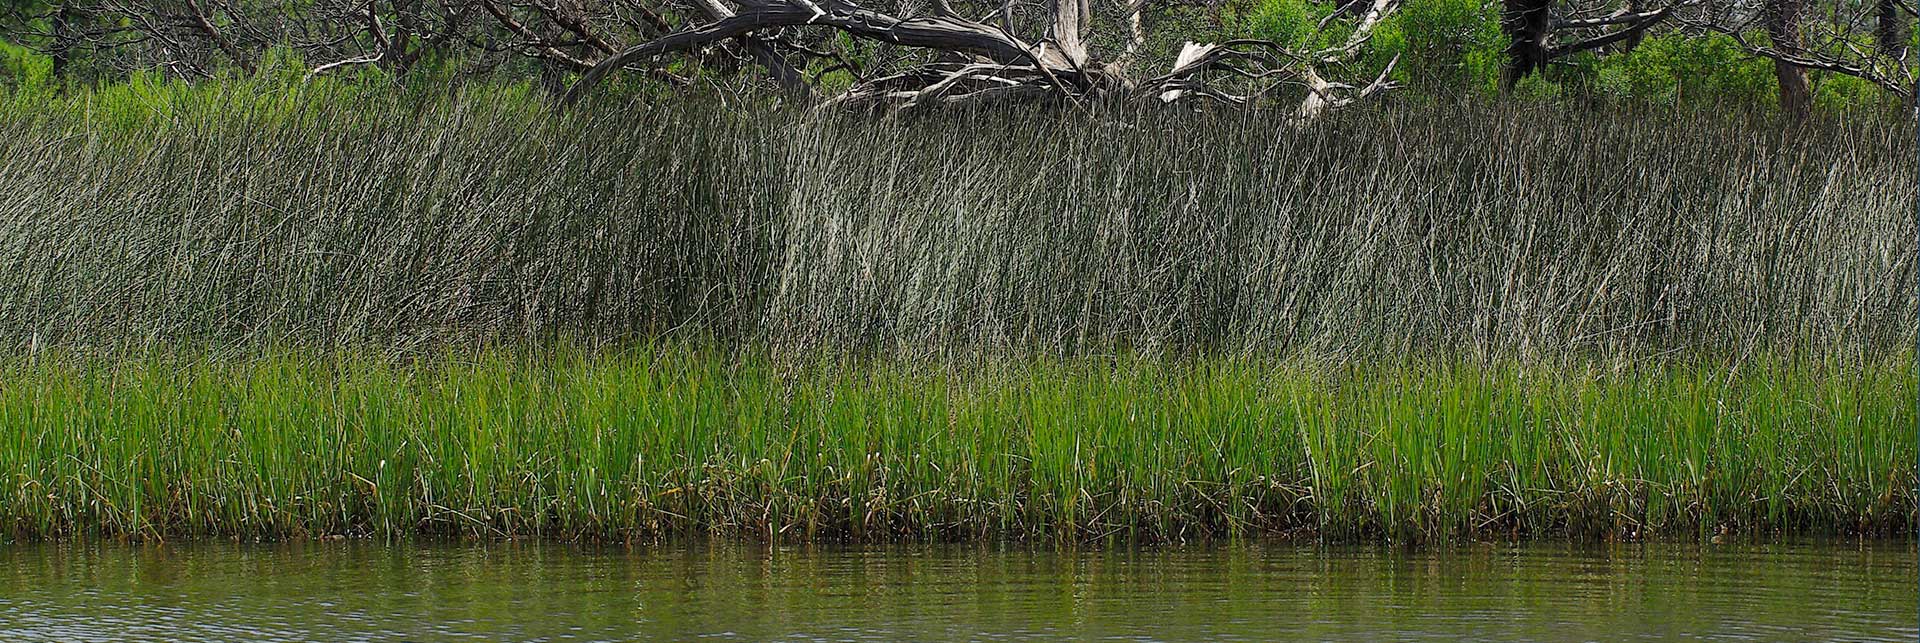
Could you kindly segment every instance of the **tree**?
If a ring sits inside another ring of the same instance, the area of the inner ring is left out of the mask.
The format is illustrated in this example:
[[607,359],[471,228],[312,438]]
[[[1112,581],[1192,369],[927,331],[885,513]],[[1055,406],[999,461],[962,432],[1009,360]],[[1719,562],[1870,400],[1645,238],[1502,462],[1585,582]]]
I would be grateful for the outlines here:
[[[1567,15],[1555,15],[1554,0],[1503,0],[1501,28],[1508,39],[1508,61],[1501,79],[1503,90],[1510,89],[1523,78],[1544,70],[1554,60],[1577,53],[1597,50],[1618,44],[1631,45],[1638,42],[1646,30],[1670,18],[1683,5],[1681,0],[1673,0],[1656,11],[1636,11],[1638,3],[1610,6],[1604,2],[1572,9]],[[1563,34],[1571,39],[1564,43],[1559,42]]]
[[1794,60],[1806,54],[1800,31],[1802,0],[1767,0],[1764,10],[1766,31],[1773,49],[1785,55],[1774,57],[1776,77],[1778,81],[1781,109],[1790,116],[1801,119],[1810,113],[1812,106],[1812,90],[1805,69]]
[[[1910,0],[1878,0],[1870,3],[1853,0],[1831,0],[1831,4],[1817,5],[1818,0],[1765,0],[1756,12],[1733,10],[1688,20],[1688,24],[1726,34],[1750,54],[1774,61],[1782,111],[1792,116],[1803,117],[1812,111],[1815,91],[1812,71],[1860,78],[1903,100],[1912,101],[1916,69],[1907,54],[1906,39],[1898,25],[1902,14],[1915,12]],[[1766,35],[1764,43],[1752,37],[1754,30]],[[1825,18],[1809,21],[1809,16]]]
[[1630,52],[1647,36],[1732,42],[1746,59],[1770,61],[1784,111],[1804,116],[1833,75],[1854,76],[1910,101],[1915,79],[1906,31],[1916,0],[1504,0],[1490,7],[1478,0],[1260,0],[1256,39],[1223,0],[432,0],[0,0],[0,32],[8,41],[46,55],[59,76],[155,70],[175,78],[200,79],[298,61],[308,79],[361,66],[378,67],[394,79],[424,68],[470,73],[503,69],[531,75],[569,104],[600,89],[608,78],[631,77],[641,86],[704,87],[721,93],[827,108],[892,111],[995,102],[1044,102],[1079,109],[1105,104],[1285,104],[1297,119],[1312,119],[1391,89],[1393,77],[1431,89],[1497,78],[1502,91],[1581,52],[1608,55]]
[[[1081,105],[1104,102],[1176,102],[1195,99],[1234,105],[1253,104],[1286,87],[1298,88],[1297,118],[1310,119],[1392,87],[1388,80],[1393,62],[1362,86],[1328,79],[1336,72],[1349,71],[1377,26],[1398,7],[1397,0],[1374,0],[1362,10],[1343,13],[1352,28],[1337,44],[1308,51],[1268,40],[1240,39],[1216,43],[1186,42],[1165,72],[1153,76],[1137,73],[1139,52],[1147,37],[1143,2],[1129,3],[1119,20],[1121,52],[1110,54],[1094,46],[1097,19],[1089,0],[1049,0],[1043,14],[1023,20],[1010,3],[965,14],[943,1],[934,1],[929,15],[890,14],[847,0],[768,0],[715,10],[701,24],[642,42],[597,61],[567,93],[563,102],[577,102],[613,72],[669,55],[698,51],[729,41],[763,42],[780,52],[799,50],[804,55],[838,58],[856,77],[849,87],[822,101],[822,105],[896,110],[991,101],[1052,100]],[[821,29],[879,47],[912,49],[908,62],[886,73],[864,73],[837,53],[804,50],[789,33]],[[1321,31],[1337,21],[1321,22]]]
[[1880,56],[1897,59],[1905,59],[1909,32],[1904,26],[1904,15],[1905,11],[1898,0],[1878,0],[1876,4],[1876,44]]

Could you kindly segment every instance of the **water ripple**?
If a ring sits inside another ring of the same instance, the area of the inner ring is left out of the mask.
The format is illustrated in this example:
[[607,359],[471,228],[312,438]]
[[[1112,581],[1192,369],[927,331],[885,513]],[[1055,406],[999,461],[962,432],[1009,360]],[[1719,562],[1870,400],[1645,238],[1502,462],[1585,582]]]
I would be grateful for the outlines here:
[[1271,544],[1082,552],[965,546],[838,548],[687,545],[623,550],[545,544],[397,545],[299,543],[276,545],[205,544],[150,546],[43,544],[0,547],[0,641],[620,641],[653,640],[784,641],[1003,641],[1067,639],[1121,641],[1661,641],[1910,641],[1917,636],[1914,588],[1919,574],[1915,550],[1906,544],[1812,543],[1722,546],[1638,545],[1477,545],[1422,551]]

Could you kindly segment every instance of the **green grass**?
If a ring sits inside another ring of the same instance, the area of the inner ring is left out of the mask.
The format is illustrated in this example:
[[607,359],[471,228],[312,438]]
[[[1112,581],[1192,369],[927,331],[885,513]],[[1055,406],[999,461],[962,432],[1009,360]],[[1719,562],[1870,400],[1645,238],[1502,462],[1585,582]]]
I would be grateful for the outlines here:
[[1703,537],[1719,533],[1884,533],[1910,528],[1915,518],[1915,382],[1910,354],[1850,366],[1754,358],[1732,369],[1724,363],[1407,363],[1369,367],[1316,365],[1303,360],[1023,359],[947,367],[893,360],[796,362],[684,348],[534,354],[497,351],[399,361],[358,353],[277,352],[260,357],[20,358],[0,366],[0,520],[16,536],[249,537],[461,535],[615,539],[702,533],[774,539],[1027,538],[1154,540],[1282,533],[1407,540],[1510,536]]

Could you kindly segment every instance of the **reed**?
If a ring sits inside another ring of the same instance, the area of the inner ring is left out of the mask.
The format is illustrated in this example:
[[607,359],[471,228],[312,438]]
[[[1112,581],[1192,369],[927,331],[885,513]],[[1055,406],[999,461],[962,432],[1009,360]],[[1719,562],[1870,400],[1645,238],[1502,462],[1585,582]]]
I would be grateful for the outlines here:
[[47,104],[22,98],[0,118],[0,347],[381,346],[547,342],[562,337],[613,346],[662,338],[918,358],[988,354],[1285,355],[1302,351],[1343,360],[1414,354],[1536,359],[1579,354],[1733,356],[1760,351],[1817,358],[1883,354],[1915,343],[1915,170],[1910,123],[1866,117],[1792,124],[1721,114],[1610,111],[1483,101],[1379,106],[1298,130],[1256,114],[1125,113],[1098,122],[1077,114],[952,113],[917,119],[835,118],[697,103],[602,105],[555,117],[532,97],[500,88],[422,100],[377,95],[347,102],[214,88],[153,88],[150,96]]
[[448,97],[366,92],[344,101],[325,82],[291,88],[133,85],[98,94],[0,96],[0,523],[15,535],[222,536],[414,535],[652,538],[699,531],[776,539],[1036,537],[1151,540],[1275,533],[1414,540],[1538,533],[1612,537],[1739,532],[1891,533],[1915,522],[1915,170],[1912,123],[1856,114],[1789,124],[1743,115],[1591,109],[1480,100],[1375,105],[1298,129],[1258,114],[946,112],[919,118],[832,117],[699,102],[601,103],[558,116],[522,87],[474,86]]
[[398,361],[355,353],[276,352],[250,357],[49,358],[0,364],[0,523],[19,537],[88,534],[139,537],[457,536],[634,539],[703,534],[782,540],[1004,538],[1163,540],[1283,534],[1426,541],[1465,537],[1556,536],[1630,538],[1785,533],[1888,533],[1912,527],[1915,516],[1915,387],[1910,354],[1856,365],[1755,358],[1740,365],[1693,363],[1481,364],[1418,362],[1360,367],[1264,360],[1026,359],[933,367],[892,360],[789,362],[684,347],[534,354],[494,351]]

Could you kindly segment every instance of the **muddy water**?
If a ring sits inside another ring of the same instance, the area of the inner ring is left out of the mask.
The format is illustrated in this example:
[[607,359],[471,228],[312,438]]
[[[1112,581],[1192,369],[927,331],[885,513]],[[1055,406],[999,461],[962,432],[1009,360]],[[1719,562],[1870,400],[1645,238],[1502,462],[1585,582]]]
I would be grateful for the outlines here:
[[1080,551],[969,546],[785,547],[710,544],[620,548],[536,544],[396,545],[363,543],[106,545],[46,544],[0,545],[0,641],[626,641],[685,640],[896,641],[1020,640],[1653,641],[1910,641],[1916,639],[1916,554],[1912,543],[1850,542],[1755,545],[1473,545],[1427,550],[1275,544]]

